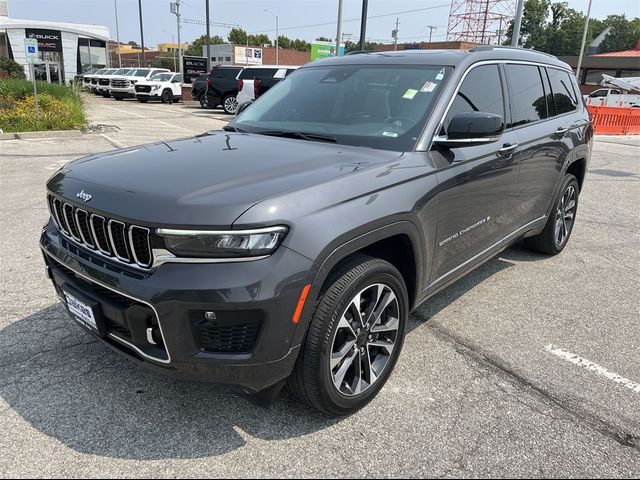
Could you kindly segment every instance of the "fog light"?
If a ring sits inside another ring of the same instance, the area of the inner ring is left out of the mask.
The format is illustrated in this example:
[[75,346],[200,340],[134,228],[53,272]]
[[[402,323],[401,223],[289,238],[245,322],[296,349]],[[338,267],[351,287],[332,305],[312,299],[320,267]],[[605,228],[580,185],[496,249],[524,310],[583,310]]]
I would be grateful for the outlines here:
[[211,321],[216,320],[216,313],[212,311],[206,311],[204,314],[205,319]]

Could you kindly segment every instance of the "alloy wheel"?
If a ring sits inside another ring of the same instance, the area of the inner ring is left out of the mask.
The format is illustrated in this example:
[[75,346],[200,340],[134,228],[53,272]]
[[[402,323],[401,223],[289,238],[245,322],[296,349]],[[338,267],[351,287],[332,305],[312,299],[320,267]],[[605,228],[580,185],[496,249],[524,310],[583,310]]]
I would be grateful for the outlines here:
[[575,217],[576,203],[576,190],[573,185],[569,185],[566,190],[565,190],[557,207],[555,227],[555,242],[558,247],[563,246],[567,240],[572,228]]
[[235,96],[228,96],[224,101],[224,107],[225,111],[231,114],[233,114],[237,111],[238,104],[237,100]]
[[361,394],[373,386],[380,377],[387,366],[397,343],[400,323],[400,311],[397,297],[390,286],[380,283],[367,286],[354,296],[341,316],[333,338],[329,367],[334,387],[344,396],[353,396]]

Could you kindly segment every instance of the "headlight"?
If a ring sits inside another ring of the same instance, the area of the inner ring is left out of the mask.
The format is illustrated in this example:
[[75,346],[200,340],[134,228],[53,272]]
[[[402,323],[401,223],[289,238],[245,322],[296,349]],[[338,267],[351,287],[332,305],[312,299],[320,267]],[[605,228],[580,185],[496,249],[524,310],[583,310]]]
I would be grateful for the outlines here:
[[158,85],[153,85],[152,88],[152,90],[157,90],[161,87]]
[[288,228],[284,226],[273,227],[251,230],[209,231],[158,229],[157,234],[163,238],[167,250],[177,256],[207,258],[230,258],[263,256],[271,254],[278,246],[286,235]]

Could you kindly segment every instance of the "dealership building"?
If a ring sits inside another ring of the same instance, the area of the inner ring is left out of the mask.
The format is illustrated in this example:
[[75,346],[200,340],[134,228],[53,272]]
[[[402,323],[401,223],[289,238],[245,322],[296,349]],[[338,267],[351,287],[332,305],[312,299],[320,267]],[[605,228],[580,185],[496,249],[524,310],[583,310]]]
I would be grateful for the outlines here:
[[35,67],[35,74],[37,79],[55,83],[70,83],[76,75],[96,67],[103,67],[108,65],[108,57],[107,42],[109,38],[109,28],[104,26],[16,19],[8,17],[6,0],[0,0],[0,57],[7,57],[11,58],[24,67],[27,77],[30,78],[30,70],[26,60],[25,43],[26,38],[37,38],[40,61]]

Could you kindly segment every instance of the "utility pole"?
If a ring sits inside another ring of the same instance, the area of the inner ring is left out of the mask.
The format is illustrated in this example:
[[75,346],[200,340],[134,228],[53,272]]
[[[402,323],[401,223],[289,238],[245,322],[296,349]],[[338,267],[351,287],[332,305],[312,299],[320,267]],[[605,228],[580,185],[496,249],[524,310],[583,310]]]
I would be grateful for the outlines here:
[[116,31],[117,39],[117,51],[119,64],[119,68],[122,68],[121,56],[120,47],[119,32],[118,15],[117,4],[117,0],[114,0],[115,16]]
[[359,50],[364,51],[366,43],[365,44],[366,30],[367,16],[368,4],[368,0],[363,0],[362,3],[361,26],[360,33]]
[[279,49],[278,38],[279,34],[278,27],[278,15],[273,12],[270,10],[264,9],[263,12],[271,13],[275,18],[276,26],[276,37],[275,41],[276,59],[276,65],[279,65]]
[[206,43],[207,61],[206,66],[207,64],[207,72],[209,72],[211,68],[210,61],[211,63],[210,44],[210,9],[209,0],[205,0],[206,6]]
[[394,40],[394,51],[398,50],[397,49],[397,45],[399,28],[399,18],[397,17],[396,21],[395,28],[392,32],[392,37]]
[[142,59],[142,63],[145,64],[145,51],[144,42],[143,23],[142,2],[142,0],[138,0],[139,12],[140,31],[141,37],[141,47]]
[[340,51],[342,35],[342,16],[343,4],[343,0],[338,0],[338,12],[337,23],[336,46],[336,57],[340,56]]
[[514,29],[513,29],[511,45],[513,47],[518,47],[521,27],[524,7],[524,0],[518,0],[516,15],[514,23]]
[[576,77],[578,80],[579,85],[580,83],[580,73],[585,47],[587,34],[588,32],[588,27],[590,19],[590,13],[592,4],[592,0],[589,0],[588,9],[586,17],[583,35],[581,46],[578,63],[576,73]]
[[182,49],[180,33],[181,29],[180,0],[176,0],[176,1],[170,4],[170,9],[172,13],[176,15],[177,25],[178,54],[179,64],[179,70],[182,74]]
[[437,26],[432,26],[428,25],[427,28],[429,28],[429,43],[432,43],[432,35],[433,31],[437,29]]

